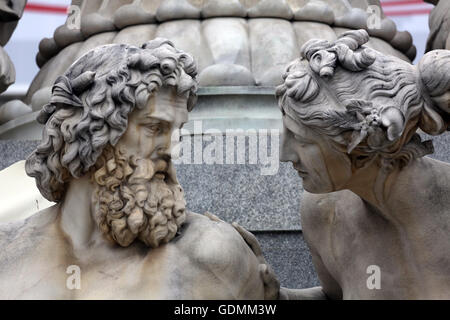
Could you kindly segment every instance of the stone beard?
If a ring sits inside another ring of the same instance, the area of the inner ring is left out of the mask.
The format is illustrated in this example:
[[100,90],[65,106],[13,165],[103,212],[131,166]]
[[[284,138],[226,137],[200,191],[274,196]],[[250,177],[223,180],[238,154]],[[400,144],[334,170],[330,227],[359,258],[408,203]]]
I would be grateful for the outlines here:
[[124,247],[128,246],[137,238],[148,246],[155,248],[164,243],[168,242],[174,238],[179,228],[186,219],[184,194],[175,177],[174,170],[171,170],[170,161],[143,159],[134,156],[128,157],[117,148],[107,147],[97,163],[93,176],[95,187],[92,197],[92,206],[94,210],[94,219],[103,234],[110,240],[115,242]]

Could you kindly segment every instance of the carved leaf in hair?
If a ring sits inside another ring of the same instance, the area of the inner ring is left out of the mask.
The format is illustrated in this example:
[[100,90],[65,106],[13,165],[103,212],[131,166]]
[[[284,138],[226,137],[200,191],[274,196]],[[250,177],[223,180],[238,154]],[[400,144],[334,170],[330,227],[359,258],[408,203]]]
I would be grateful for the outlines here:
[[367,136],[368,132],[366,127],[364,126],[360,129],[362,130],[357,130],[353,131],[351,138],[351,141],[347,147],[347,153],[350,154]]
[[347,101],[346,109],[349,114],[353,115],[358,123],[352,135],[351,141],[347,148],[347,152],[351,153],[353,149],[357,147],[368,135],[372,144],[377,144],[382,137],[377,137],[380,133],[379,127],[380,121],[379,123],[380,118],[378,113],[379,109],[373,106],[372,102],[364,100],[359,100],[356,99]]
[[373,103],[369,101],[363,100],[351,99],[353,100],[348,100],[346,106],[347,111],[351,112],[352,113],[359,113],[363,115],[367,115],[370,114],[374,107],[373,108]]
[[355,130],[360,130],[361,128],[361,121],[356,117],[354,113],[351,113],[343,111],[332,111],[334,112],[326,113],[324,117],[329,119],[332,123],[333,125],[342,129]]

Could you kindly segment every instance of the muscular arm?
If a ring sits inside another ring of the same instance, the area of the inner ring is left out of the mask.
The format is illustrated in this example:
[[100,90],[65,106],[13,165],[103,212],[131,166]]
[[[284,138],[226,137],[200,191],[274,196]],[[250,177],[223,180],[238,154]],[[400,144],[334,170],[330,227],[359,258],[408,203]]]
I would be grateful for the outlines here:
[[311,288],[303,289],[298,289],[280,288],[280,292],[279,297],[280,300],[313,300],[338,299],[342,299],[342,291],[339,285],[334,278],[333,278],[325,267],[320,257],[311,246],[309,246],[311,253],[314,266],[316,271],[318,275],[321,286]]
[[304,192],[302,207],[302,219],[303,235],[312,256],[312,261],[318,276],[323,294],[329,299],[342,299],[342,290],[339,284],[330,273],[326,267],[321,257],[319,248],[322,244],[321,240],[326,233],[329,232],[328,224],[329,220],[328,216],[330,212],[334,212],[334,206],[332,198],[327,195],[316,195]]
[[189,260],[192,265],[191,272],[196,274],[193,283],[200,283],[202,286],[196,285],[195,299],[264,299],[264,293],[263,282],[259,275],[259,262],[257,258],[239,234],[231,225],[208,213],[201,215],[190,212],[187,217],[182,235],[177,244],[177,250],[188,256]]
[[[307,290],[310,290],[319,288],[325,299],[339,300],[342,299],[342,291],[340,286],[336,280],[332,276],[329,272],[324,265],[322,260],[313,247],[307,241],[312,257],[313,264],[318,275],[319,280],[322,287],[316,287]],[[309,292],[304,294],[310,294]]]
[[[292,289],[280,287],[280,284],[274,272],[267,263],[264,257],[260,246],[255,236],[234,222],[233,225],[243,238],[255,254],[260,262],[260,274],[264,284],[264,295],[266,300],[271,300],[275,299],[284,300],[321,300],[329,298],[337,299],[341,296],[337,293],[341,291],[336,289],[333,285],[331,276],[326,272],[321,269],[320,273],[326,284],[326,292],[320,287],[316,287],[304,289]],[[315,263],[316,268],[321,263],[320,259],[316,259],[317,264]],[[314,254],[313,256],[313,263],[314,261]],[[325,281],[326,278],[329,281]]]

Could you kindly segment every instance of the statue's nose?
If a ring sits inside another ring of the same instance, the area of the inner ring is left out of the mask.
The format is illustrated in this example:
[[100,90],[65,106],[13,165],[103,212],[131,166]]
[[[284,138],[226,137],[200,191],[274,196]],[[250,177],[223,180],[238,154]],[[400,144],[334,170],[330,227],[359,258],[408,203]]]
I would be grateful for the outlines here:
[[288,135],[285,130],[279,139],[281,139],[280,148],[280,161],[283,162],[289,162],[289,161],[294,163],[298,161],[298,155],[294,152],[293,151],[290,144],[290,140]]

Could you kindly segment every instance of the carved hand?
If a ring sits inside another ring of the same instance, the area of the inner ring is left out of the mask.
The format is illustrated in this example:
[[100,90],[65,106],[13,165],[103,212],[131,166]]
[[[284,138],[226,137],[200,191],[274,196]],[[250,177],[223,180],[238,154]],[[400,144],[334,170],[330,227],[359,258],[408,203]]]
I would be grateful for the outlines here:
[[258,241],[256,237],[251,233],[239,225],[235,222],[231,224],[236,229],[246,242],[252,250],[260,263],[259,267],[259,271],[262,279],[264,283],[264,300],[275,300],[279,299],[280,287],[280,283],[276,276],[274,271],[268,264],[266,260],[263,255],[262,250]]

